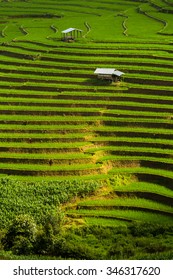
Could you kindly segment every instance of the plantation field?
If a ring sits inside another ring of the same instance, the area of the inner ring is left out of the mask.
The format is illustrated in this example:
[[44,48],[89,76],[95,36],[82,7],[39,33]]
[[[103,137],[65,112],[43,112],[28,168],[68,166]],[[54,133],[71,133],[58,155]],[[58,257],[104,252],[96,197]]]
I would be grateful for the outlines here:
[[[101,191],[88,199],[76,201],[74,206],[67,205],[65,210],[69,219],[83,218],[88,224],[108,226],[126,225],[133,221],[139,221],[163,223],[173,223],[173,74],[173,1],[153,0],[145,1],[67,0],[69,1],[54,0],[4,1],[0,0],[0,146],[0,177],[8,177],[25,183],[46,182],[46,186],[51,182],[67,180],[72,181],[77,179],[100,182]],[[123,81],[117,84],[98,80],[94,73],[96,67],[105,68],[115,68],[125,73]],[[73,42],[63,42],[61,31],[73,27],[83,30],[82,35]]]

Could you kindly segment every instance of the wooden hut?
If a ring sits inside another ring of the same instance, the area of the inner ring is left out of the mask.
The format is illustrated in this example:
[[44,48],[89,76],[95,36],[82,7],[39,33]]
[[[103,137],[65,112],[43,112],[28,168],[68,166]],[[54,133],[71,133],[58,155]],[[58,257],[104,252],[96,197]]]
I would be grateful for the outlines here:
[[83,32],[82,30],[75,28],[69,28],[61,32],[62,34],[62,40],[65,41],[71,41],[71,40],[73,41],[74,39],[82,36],[82,32]]
[[123,76],[124,72],[122,72],[113,68],[97,68],[94,73],[95,74],[97,75],[99,79],[103,79],[104,81],[104,79],[109,80],[114,82],[118,82],[121,81],[122,78],[122,74]]

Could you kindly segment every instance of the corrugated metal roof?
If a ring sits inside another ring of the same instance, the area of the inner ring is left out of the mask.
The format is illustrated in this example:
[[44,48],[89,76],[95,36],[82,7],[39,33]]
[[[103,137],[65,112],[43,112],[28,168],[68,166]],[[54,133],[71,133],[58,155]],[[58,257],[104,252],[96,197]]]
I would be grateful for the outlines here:
[[103,74],[108,75],[112,75],[114,73],[115,69],[113,68],[97,68],[94,73],[97,74],[102,74],[105,75]]
[[117,70],[115,70],[113,74],[117,76],[120,76],[124,74],[125,73]]
[[83,32],[82,31],[82,30],[74,28],[69,28],[61,32],[63,33],[67,33],[71,32],[75,30]]
[[119,71],[114,68],[97,68],[94,73],[94,74],[107,75],[113,75],[120,76],[124,74],[124,72]]

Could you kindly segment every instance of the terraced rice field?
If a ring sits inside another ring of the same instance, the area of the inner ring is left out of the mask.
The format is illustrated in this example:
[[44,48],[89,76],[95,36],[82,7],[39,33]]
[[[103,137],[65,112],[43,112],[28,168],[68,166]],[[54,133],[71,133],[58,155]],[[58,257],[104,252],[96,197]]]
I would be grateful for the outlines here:
[[[32,1],[27,2],[0,2],[1,31],[0,40],[0,162],[0,174],[13,176],[20,180],[57,180],[78,178],[100,180],[114,180],[112,194],[120,198],[88,202],[68,212],[69,216],[83,216],[90,223],[113,224],[136,220],[173,222],[173,210],[172,206],[173,196],[172,188],[173,184],[173,62],[173,27],[171,19],[173,11],[173,1],[109,1],[67,1]],[[97,80],[93,73],[96,67],[107,68],[116,68],[126,73],[122,84],[111,84]],[[61,30],[73,26],[84,30],[83,37],[72,44],[61,42]],[[117,178],[121,178],[119,185]]]

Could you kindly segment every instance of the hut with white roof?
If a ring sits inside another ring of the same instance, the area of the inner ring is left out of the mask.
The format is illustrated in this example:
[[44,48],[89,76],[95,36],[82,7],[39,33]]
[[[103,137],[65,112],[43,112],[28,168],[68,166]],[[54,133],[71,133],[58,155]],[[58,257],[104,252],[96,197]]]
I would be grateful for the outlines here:
[[124,72],[122,72],[114,68],[97,68],[94,73],[95,74],[97,75],[99,79],[104,79],[109,80],[115,82],[121,81],[122,77],[123,74],[124,76]]
[[82,33],[83,31],[79,29],[75,28],[69,28],[65,30],[64,30],[60,33],[62,33],[62,40],[67,41],[74,40],[74,39],[82,36]]

